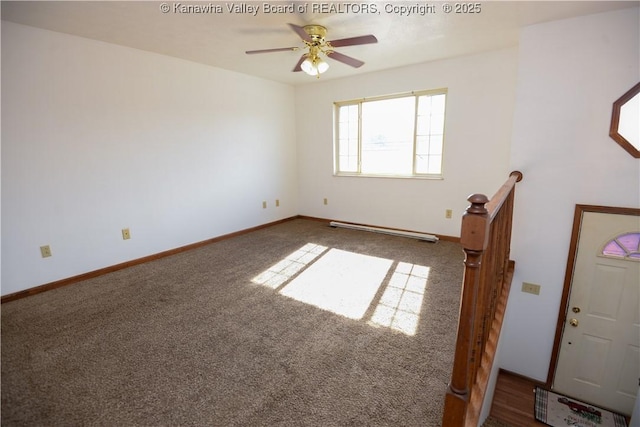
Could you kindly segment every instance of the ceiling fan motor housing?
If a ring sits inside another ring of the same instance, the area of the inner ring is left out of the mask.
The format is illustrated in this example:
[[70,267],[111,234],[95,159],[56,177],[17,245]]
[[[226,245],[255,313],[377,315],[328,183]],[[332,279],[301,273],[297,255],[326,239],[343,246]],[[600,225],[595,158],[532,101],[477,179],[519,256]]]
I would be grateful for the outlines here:
[[327,33],[327,31],[325,27],[318,25],[307,25],[303,27],[305,32],[308,34],[313,44],[323,44]]

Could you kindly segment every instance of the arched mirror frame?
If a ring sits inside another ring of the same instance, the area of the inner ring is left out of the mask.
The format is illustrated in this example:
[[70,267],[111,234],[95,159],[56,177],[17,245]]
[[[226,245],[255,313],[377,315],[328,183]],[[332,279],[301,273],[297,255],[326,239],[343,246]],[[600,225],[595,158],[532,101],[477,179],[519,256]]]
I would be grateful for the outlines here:
[[622,135],[619,132],[619,128],[620,112],[623,105],[625,104],[640,92],[640,82],[639,82],[617,100],[613,103],[613,107],[610,131],[609,133],[610,137],[616,141],[619,145],[636,158],[640,158],[640,150],[637,148]]

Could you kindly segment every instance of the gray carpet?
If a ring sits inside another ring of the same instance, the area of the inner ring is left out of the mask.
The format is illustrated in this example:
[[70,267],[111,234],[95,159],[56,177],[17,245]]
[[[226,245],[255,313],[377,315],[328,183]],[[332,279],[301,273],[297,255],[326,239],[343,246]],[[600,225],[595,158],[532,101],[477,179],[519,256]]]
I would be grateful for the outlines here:
[[[432,243],[366,232],[332,228],[321,222],[297,219],[214,244],[2,305],[1,321],[2,343],[1,425],[129,426],[133,425],[286,426],[439,426],[453,355],[463,258],[460,245],[448,242]],[[374,327],[367,321],[391,278],[391,270],[362,320],[349,319],[284,296],[275,289],[253,283],[251,279],[307,243],[388,259],[431,267],[415,336],[410,336],[387,327]]]

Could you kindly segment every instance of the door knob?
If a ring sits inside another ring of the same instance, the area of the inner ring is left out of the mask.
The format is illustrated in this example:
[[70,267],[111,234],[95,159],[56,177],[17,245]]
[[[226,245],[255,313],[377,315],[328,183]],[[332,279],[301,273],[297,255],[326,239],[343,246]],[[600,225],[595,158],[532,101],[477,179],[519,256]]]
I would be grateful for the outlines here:
[[573,307],[572,310],[575,313],[579,313],[581,311],[579,307]]
[[569,324],[574,327],[577,327],[579,323],[577,319],[573,318],[571,320],[570,318]]

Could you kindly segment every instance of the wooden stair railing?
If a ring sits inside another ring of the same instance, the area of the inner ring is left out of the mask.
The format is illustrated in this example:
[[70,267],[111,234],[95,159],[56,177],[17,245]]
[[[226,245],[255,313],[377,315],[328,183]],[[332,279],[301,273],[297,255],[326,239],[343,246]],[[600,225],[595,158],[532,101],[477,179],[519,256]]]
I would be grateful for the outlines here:
[[446,395],[442,423],[443,427],[477,427],[494,359],[515,264],[509,259],[515,186],[523,177],[521,172],[513,171],[508,179],[490,200],[484,194],[473,194],[467,199],[471,204],[463,215],[460,240],[465,253],[463,286],[461,295],[457,339],[451,379]]

